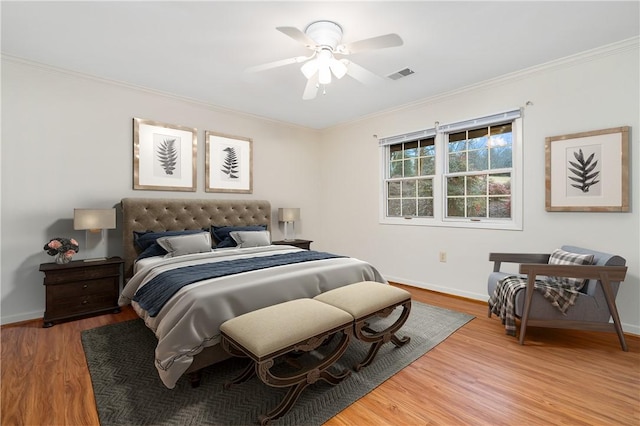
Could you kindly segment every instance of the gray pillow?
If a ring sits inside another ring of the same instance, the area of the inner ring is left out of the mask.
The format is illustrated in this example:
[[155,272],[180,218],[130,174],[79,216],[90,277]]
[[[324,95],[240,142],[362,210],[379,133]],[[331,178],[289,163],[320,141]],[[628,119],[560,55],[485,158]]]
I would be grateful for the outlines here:
[[198,253],[211,252],[211,235],[208,231],[194,234],[175,236],[162,237],[157,239],[158,244],[167,251],[167,255],[164,257],[174,257],[189,254]]
[[237,244],[238,248],[257,247],[266,246],[271,245],[270,232],[268,231],[232,231],[229,235]]

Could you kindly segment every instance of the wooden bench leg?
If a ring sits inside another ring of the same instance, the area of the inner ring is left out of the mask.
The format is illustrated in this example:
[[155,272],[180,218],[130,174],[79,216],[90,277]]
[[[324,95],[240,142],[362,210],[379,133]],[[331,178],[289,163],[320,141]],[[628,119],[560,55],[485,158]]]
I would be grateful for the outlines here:
[[257,374],[264,383],[273,387],[288,387],[290,388],[285,396],[278,406],[266,414],[259,417],[261,425],[266,425],[271,420],[279,418],[288,412],[297,400],[304,389],[309,385],[314,383],[319,380],[323,380],[331,385],[335,385],[351,375],[350,370],[345,370],[338,374],[333,374],[327,370],[343,355],[347,348],[352,334],[351,325],[342,330],[342,338],[335,348],[315,366],[302,372],[288,376],[279,376],[275,374],[270,370],[274,364],[274,359],[269,359],[255,364],[255,370]]
[[405,323],[409,315],[411,308],[411,299],[399,305],[387,308],[373,315],[380,317],[388,317],[394,311],[397,306],[402,306],[403,310],[398,319],[392,325],[381,331],[377,331],[370,328],[366,320],[366,318],[362,320],[356,321],[354,328],[356,337],[363,342],[372,343],[368,352],[363,361],[353,367],[355,371],[359,371],[372,363],[382,345],[390,341],[397,347],[401,347],[410,341],[410,337],[406,336],[402,338],[398,338],[395,334]]

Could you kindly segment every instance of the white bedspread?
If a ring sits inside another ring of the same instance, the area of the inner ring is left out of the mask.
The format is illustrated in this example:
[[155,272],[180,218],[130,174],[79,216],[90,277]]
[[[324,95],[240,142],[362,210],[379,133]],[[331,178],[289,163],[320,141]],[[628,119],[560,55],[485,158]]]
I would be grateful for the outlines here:
[[158,339],[155,355],[155,364],[161,379],[168,388],[173,388],[177,381],[190,365],[194,356],[201,352],[205,347],[216,345],[220,342],[219,326],[225,321],[251,311],[286,301],[301,298],[311,298],[323,292],[359,281],[370,281],[387,282],[371,264],[352,258],[338,258],[306,262],[254,271],[201,281],[182,288],[165,304],[156,317],[151,317],[135,302],[131,300],[138,289],[161,272],[180,267],[208,262],[217,262],[241,258],[273,255],[301,250],[292,246],[274,246],[219,250],[209,253],[203,253],[170,258],[157,257],[145,259],[136,265],[134,276],[126,284],[119,301],[120,305],[132,304],[133,308],[155,334]]

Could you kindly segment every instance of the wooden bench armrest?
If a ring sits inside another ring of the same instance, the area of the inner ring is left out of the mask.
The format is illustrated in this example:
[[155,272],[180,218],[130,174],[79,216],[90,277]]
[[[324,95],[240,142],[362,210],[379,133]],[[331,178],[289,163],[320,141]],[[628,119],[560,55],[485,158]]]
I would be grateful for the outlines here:
[[500,272],[501,262],[512,263],[536,263],[547,264],[550,256],[550,254],[517,253],[516,253],[489,253],[489,261],[494,261],[494,272]]
[[519,270],[520,273],[535,277],[540,275],[545,276],[551,276],[575,278],[594,279],[598,279],[602,281],[624,281],[626,274],[627,266],[607,266],[585,265],[565,265],[530,263],[525,263],[520,265]]

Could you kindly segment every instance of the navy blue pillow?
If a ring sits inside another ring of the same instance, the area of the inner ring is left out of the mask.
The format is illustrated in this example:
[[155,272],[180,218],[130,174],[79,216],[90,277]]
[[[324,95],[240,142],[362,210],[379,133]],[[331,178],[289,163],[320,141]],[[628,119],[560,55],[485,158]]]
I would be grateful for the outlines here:
[[157,243],[153,243],[138,256],[136,260],[144,259],[144,258],[156,256],[163,256],[167,254],[167,251],[158,244]]
[[141,231],[134,231],[134,242],[141,251],[136,260],[154,256],[162,256],[167,254],[167,251],[158,244],[156,242],[158,238],[169,236],[174,236],[198,233],[200,233],[207,230],[199,229],[194,230],[168,231],[159,232],[151,231],[139,232]]
[[134,242],[140,250],[144,251],[152,245],[155,244],[157,239],[162,237],[184,235],[189,234],[200,233],[207,230],[201,229],[194,230],[166,231],[161,232],[151,231],[146,231],[142,232],[138,231],[134,231]]
[[257,225],[253,226],[211,226],[211,232],[214,238],[218,243],[215,248],[237,247],[236,241],[230,236],[230,233],[236,231],[263,231],[267,229],[267,225]]

